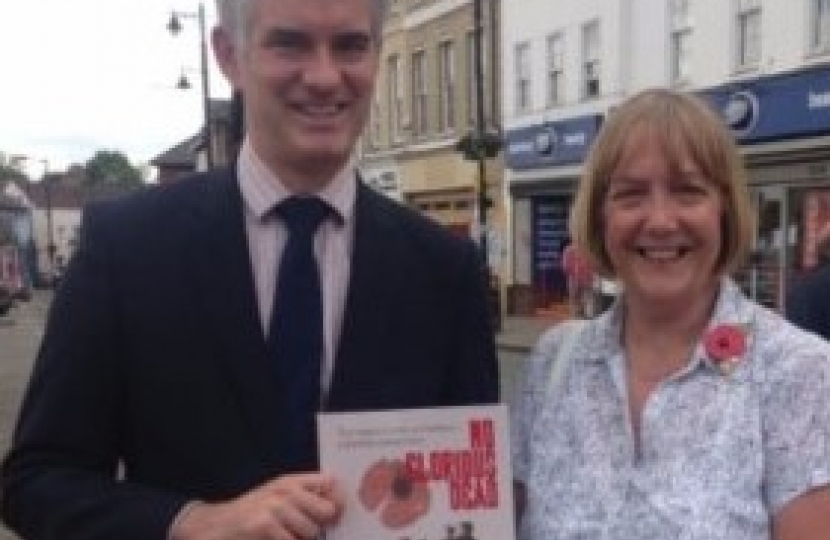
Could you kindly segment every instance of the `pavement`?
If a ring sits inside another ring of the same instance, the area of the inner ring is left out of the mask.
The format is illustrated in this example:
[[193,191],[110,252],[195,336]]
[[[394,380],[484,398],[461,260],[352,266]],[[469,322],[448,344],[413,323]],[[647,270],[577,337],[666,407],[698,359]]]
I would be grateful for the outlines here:
[[502,329],[497,333],[496,338],[497,347],[499,351],[504,351],[528,353],[543,332],[562,320],[562,317],[552,316],[521,317],[515,316],[505,317],[502,323]]
[[523,317],[511,316],[503,318],[501,330],[496,335],[497,354],[499,362],[501,399],[505,402],[511,402],[517,385],[522,377],[525,360],[536,342],[543,332],[560,321],[566,316],[560,310],[533,317]]
[[[21,303],[13,308],[7,315],[0,317],[0,456],[5,456],[11,440],[12,431],[24,389],[29,377],[36,349],[41,338],[51,295],[45,291],[36,291],[30,301]],[[17,540],[19,539],[0,524],[0,540]]]

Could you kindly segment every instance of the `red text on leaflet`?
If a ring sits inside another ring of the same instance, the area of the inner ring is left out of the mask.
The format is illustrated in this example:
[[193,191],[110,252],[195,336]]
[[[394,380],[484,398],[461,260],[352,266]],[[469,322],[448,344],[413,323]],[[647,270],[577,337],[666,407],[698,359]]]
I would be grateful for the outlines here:
[[468,423],[469,447],[461,449],[451,449],[430,451],[426,456],[424,452],[410,452],[406,454],[405,461],[406,470],[410,479],[417,482],[447,482],[451,510],[468,510],[496,508],[499,503],[495,446],[495,437],[492,419],[473,419]]

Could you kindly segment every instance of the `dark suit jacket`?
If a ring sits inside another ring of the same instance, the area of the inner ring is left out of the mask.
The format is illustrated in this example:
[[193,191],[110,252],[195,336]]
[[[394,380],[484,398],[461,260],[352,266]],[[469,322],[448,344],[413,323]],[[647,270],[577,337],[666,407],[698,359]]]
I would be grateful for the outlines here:
[[821,336],[825,339],[830,340],[830,263],[826,263],[795,281],[790,290],[785,305],[787,318],[798,326]]
[[[275,444],[281,433],[273,412],[277,406],[275,372],[269,362],[257,308],[237,182],[230,172],[198,176],[145,192],[126,200],[94,207],[85,212],[81,243],[54,301],[10,453],[4,465],[2,511],[8,524],[27,538],[61,540],[163,540],[173,517],[187,500],[220,500],[233,497],[281,473],[275,461]],[[497,402],[497,367],[481,269],[473,246],[360,184],[357,197],[354,251],[345,316],[327,409],[341,411]],[[114,481],[119,469],[125,481]]]

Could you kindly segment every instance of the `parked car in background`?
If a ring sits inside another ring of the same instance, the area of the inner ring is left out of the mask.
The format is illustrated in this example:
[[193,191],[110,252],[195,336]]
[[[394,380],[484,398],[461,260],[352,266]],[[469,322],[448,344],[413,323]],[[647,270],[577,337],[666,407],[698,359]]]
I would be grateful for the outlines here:
[[0,283],[0,316],[6,315],[14,304],[14,300],[12,296],[12,293],[4,284]]
[[23,279],[20,256],[17,248],[13,245],[5,244],[7,245],[0,245],[0,316],[8,313],[15,301],[22,300],[28,300],[30,297],[30,292]]

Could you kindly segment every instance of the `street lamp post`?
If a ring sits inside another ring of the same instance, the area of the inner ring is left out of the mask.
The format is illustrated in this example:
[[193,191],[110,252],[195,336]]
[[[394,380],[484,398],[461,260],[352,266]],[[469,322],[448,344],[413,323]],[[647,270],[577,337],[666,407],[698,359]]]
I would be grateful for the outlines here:
[[[477,189],[476,204],[478,216],[479,245],[482,266],[488,281],[488,292],[495,329],[501,329],[501,312],[498,285],[494,280],[495,274],[490,267],[488,241],[487,210],[491,203],[488,193],[486,170],[486,159],[495,157],[501,148],[501,137],[496,133],[487,131],[485,119],[483,28],[482,19],[482,0],[473,0],[473,12],[474,32],[473,47],[474,59],[475,125],[473,131],[458,142],[455,148],[463,152],[466,159],[477,161]],[[490,29],[493,33],[495,22],[494,7],[491,11]],[[496,0],[490,0],[492,6]]]
[[475,110],[474,112],[475,120],[473,129],[456,143],[455,149],[463,154],[465,160],[477,161],[476,201],[476,208],[478,215],[479,243],[483,265],[488,269],[487,209],[492,204],[488,194],[486,174],[486,160],[496,157],[502,146],[501,135],[495,130],[486,130],[485,113],[483,69],[483,44],[482,11],[481,0],[473,0],[473,16],[474,20],[473,43],[473,74]]
[[[17,161],[37,161],[43,166],[43,170],[40,182],[42,185],[42,192],[44,197],[46,226],[46,244],[45,248],[46,256],[46,286],[52,286],[55,284],[56,272],[56,262],[57,248],[54,237],[53,216],[53,187],[54,179],[49,170],[49,163],[47,159],[34,159],[27,156],[17,156]],[[34,265],[34,270],[39,276],[40,272],[39,238],[34,234],[34,224],[32,224],[34,239],[34,254],[29,263]],[[36,275],[35,279],[40,283],[40,277]]]
[[[207,46],[205,14],[204,4],[200,2],[197,13],[190,12],[172,11],[170,20],[167,26],[168,30],[174,35],[178,34],[182,28],[180,19],[184,18],[198,20],[200,35],[200,72],[202,84],[202,94],[204,121],[204,132],[206,140],[207,169],[213,168],[214,160],[213,138],[210,106],[208,57]],[[191,87],[183,73],[176,87],[186,89]]]
[[[484,137],[485,131],[485,117],[483,71],[483,50],[482,43],[483,33],[481,0],[473,0],[474,38],[474,65],[476,112],[475,139],[480,144]],[[486,157],[484,153],[480,151],[476,154],[478,167],[477,203],[479,224],[480,246],[484,267],[489,271],[489,266],[487,232],[487,206]]]
[[55,266],[56,246],[54,240],[53,222],[52,179],[49,172],[48,159],[40,160],[44,167],[43,177],[42,178],[45,200],[47,246],[46,244],[49,277],[48,278],[49,285],[53,284],[55,276]]
[[[486,174],[486,159],[496,157],[502,146],[501,135],[495,130],[487,131],[485,117],[483,65],[483,51],[482,0],[473,0],[473,43],[475,118],[474,128],[456,143],[455,149],[463,154],[464,159],[477,162],[476,201],[480,255],[482,266],[490,282],[490,292],[493,312],[496,317],[496,328],[500,328],[500,317],[499,294],[496,285],[492,281],[495,276],[489,265],[487,210],[491,203],[488,193]],[[490,25],[491,33],[495,25],[494,19]],[[493,7],[491,14],[492,18],[495,12]]]

